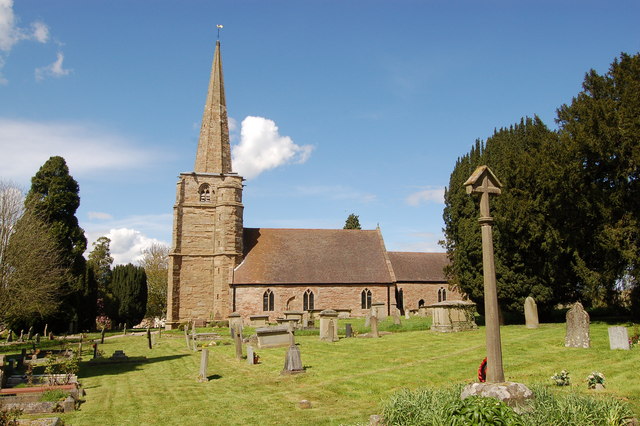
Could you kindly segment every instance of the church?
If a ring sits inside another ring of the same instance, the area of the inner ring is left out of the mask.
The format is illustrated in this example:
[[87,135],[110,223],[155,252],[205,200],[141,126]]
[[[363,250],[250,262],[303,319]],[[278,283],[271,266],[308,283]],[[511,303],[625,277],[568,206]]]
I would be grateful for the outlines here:
[[247,320],[250,316],[263,315],[272,321],[283,316],[285,311],[309,311],[325,309],[337,309],[351,316],[364,316],[374,303],[383,304],[388,315],[397,308],[402,312],[446,300],[461,300],[461,295],[449,287],[443,270],[448,262],[446,253],[387,252],[381,230],[243,228],[243,178],[233,172],[220,45],[217,40],[193,172],[179,173],[173,217],[172,247],[169,257],[167,316],[167,329],[188,321],[203,323],[213,320],[224,320],[234,311]]

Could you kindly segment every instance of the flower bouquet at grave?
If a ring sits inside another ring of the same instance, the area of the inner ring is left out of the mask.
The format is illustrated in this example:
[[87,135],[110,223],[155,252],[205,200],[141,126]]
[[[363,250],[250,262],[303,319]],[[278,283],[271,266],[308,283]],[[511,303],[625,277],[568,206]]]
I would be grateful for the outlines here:
[[570,384],[570,378],[569,373],[567,370],[563,370],[559,373],[557,373],[552,376],[551,375],[551,380],[553,380],[557,386],[569,386]]
[[604,386],[605,378],[604,374],[596,371],[593,371],[586,379],[588,386],[589,389],[596,389],[597,385],[602,385],[603,388]]

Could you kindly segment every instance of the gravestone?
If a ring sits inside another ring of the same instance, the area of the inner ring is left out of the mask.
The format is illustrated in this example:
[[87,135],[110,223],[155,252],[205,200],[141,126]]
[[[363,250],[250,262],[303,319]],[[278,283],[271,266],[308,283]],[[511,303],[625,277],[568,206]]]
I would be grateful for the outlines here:
[[351,338],[352,336],[352,325],[351,323],[347,323],[346,325],[345,323],[345,335],[347,338]]
[[379,320],[383,320],[388,316],[385,302],[373,302],[371,306],[372,312],[374,312],[374,314],[378,319]]
[[49,334],[49,340],[54,340],[54,335],[52,331],[50,331]]
[[566,315],[566,328],[565,347],[588,348],[590,347],[590,329],[589,331],[590,321],[589,314],[584,309],[580,302],[576,302]]
[[539,327],[538,312],[536,303],[534,299],[530,295],[525,299],[524,308],[526,328],[534,329]]
[[105,328],[103,327],[101,331],[101,342],[99,343],[104,344],[105,332]]
[[291,374],[304,373],[305,371],[301,360],[300,351],[297,345],[293,344],[295,345],[290,345],[287,351],[285,359],[284,367],[281,374]]
[[93,359],[96,359],[98,356],[98,343],[94,343],[93,346],[94,351],[93,352]]
[[40,343],[40,337],[39,333],[36,333],[34,337],[35,343],[38,344]]
[[265,327],[256,329],[256,334],[258,341],[258,348],[262,349],[264,348],[287,347],[290,343],[289,331],[286,327],[280,326],[275,327]]
[[208,362],[208,349],[204,348],[202,351],[201,356],[201,360],[200,369],[197,381],[200,382],[207,382],[208,380],[207,372]]
[[[241,315],[237,312],[232,312],[228,317],[229,325],[230,329],[234,329],[239,331],[239,332],[242,338],[243,334],[243,320]],[[231,335],[233,336],[233,332]]]
[[184,328],[185,340],[187,348],[187,349],[191,349],[191,346],[189,338],[188,330],[188,326],[185,326]]
[[614,327],[609,327],[608,331],[610,346],[611,350],[618,349],[629,350],[630,348],[627,328],[622,326],[618,326]]
[[18,340],[19,342],[23,342],[24,340],[24,330],[21,330],[20,335]]
[[376,316],[372,316],[371,319],[370,325],[371,329],[369,335],[369,337],[377,338],[380,337],[378,330],[378,319]]
[[240,360],[243,356],[242,341],[240,330],[236,329],[234,329],[234,341],[235,347],[236,359]]
[[338,341],[337,326],[337,319],[338,313],[334,310],[329,309],[327,310],[323,310],[320,314],[320,340],[332,342]]
[[28,331],[27,337],[26,339],[27,341],[32,340],[33,334],[33,326],[31,326]]
[[410,314],[408,309],[405,309],[405,319],[408,320],[410,319]]
[[369,311],[365,317],[365,321],[364,325],[365,329],[366,327],[370,327],[371,316],[373,315],[371,311]]
[[8,333],[6,342],[9,343],[13,341],[13,333],[11,329],[10,329]]
[[148,344],[149,349],[152,349],[152,343],[150,329],[151,328],[147,327],[146,333]]
[[47,336],[47,334],[48,324],[45,324],[44,330],[42,335],[45,337]]
[[251,345],[247,345],[246,350],[247,348],[247,363],[250,365],[254,365],[255,363],[255,356],[253,347]]
[[393,319],[394,325],[401,325],[400,313],[398,309],[394,307],[393,310]]

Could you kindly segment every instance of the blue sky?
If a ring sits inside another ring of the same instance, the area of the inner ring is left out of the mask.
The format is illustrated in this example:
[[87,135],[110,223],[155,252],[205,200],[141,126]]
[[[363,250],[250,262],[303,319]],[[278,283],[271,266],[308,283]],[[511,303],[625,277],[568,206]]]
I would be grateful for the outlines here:
[[640,1],[414,1],[406,0],[204,1],[0,0],[0,178],[28,187],[30,178],[50,155],[64,155],[81,189],[81,205],[77,215],[91,242],[101,235],[110,235],[116,262],[133,261],[141,249],[153,241],[170,243],[173,204],[178,173],[192,171],[218,24],[224,24],[221,37],[228,111],[236,126],[232,134],[236,162],[248,178],[244,195],[246,227],[341,228],[349,212],[359,215],[364,229],[380,225],[388,250],[439,251],[437,241],[442,238],[442,193],[457,157],[466,153],[477,138],[486,139],[497,128],[517,123],[521,117],[538,115],[553,128],[556,109],[579,92],[585,72],[592,68],[602,73],[620,52],[635,54],[640,50]]

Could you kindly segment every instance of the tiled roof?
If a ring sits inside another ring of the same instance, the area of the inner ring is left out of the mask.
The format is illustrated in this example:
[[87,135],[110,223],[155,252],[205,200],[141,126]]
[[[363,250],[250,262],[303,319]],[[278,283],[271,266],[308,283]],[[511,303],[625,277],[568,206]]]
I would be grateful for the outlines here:
[[449,263],[446,253],[403,252],[387,252],[398,282],[446,282],[447,280],[443,270],[445,266]]
[[233,284],[314,284],[391,283],[392,279],[388,267],[385,248],[379,230],[306,229],[244,228],[244,261],[235,269]]

